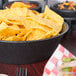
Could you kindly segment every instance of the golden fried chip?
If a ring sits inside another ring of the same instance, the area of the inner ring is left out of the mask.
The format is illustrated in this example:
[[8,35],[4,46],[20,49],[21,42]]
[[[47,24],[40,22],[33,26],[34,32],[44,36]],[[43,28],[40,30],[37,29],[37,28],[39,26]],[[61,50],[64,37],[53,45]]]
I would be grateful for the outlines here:
[[20,25],[18,24],[22,25],[22,22],[21,21],[11,20],[7,19],[5,16],[1,16],[0,14],[0,21],[5,22],[7,24],[16,24]]
[[34,10],[31,11],[36,15],[40,15],[38,14],[40,13]]
[[48,8],[48,6],[46,6],[44,14],[48,16],[46,18],[55,23],[56,23],[56,27],[54,28],[58,28],[56,31],[58,30],[59,33],[62,29],[62,27],[64,20],[61,16],[56,13]]
[[14,25],[9,24],[8,26],[13,29],[16,30],[21,30],[23,29],[18,26],[20,25],[12,24]]
[[27,8],[32,7],[21,2],[14,2],[11,7],[12,8],[18,8],[18,7],[22,8],[26,7]]
[[47,31],[47,32],[52,30],[53,29],[45,25],[43,25],[40,23],[34,20],[29,17],[27,18],[26,19],[22,21],[24,26],[25,26],[26,29],[35,28],[40,28],[46,31]]
[[[27,16],[28,10],[27,8],[11,8],[13,9],[8,9],[3,12],[0,12],[0,21],[4,21],[6,23],[11,24],[9,23],[14,24],[22,25],[22,19],[25,18],[26,14]],[[5,12],[6,12],[6,13],[5,14]]]
[[33,14],[34,15],[31,15],[30,19],[31,19],[43,25],[44,26],[46,26],[57,31],[58,32],[60,32],[62,29],[62,25],[64,24],[61,25],[51,20],[45,18],[39,17]]
[[46,6],[45,11],[44,13],[40,13],[34,10],[29,10],[29,8],[28,10],[29,6],[24,4],[25,3],[18,2],[16,2],[12,4],[11,8],[7,8],[3,10],[0,10],[0,40],[15,41],[23,41],[36,40],[49,38],[59,35],[59,34],[62,29],[62,27],[64,20],[63,18],[51,10]]
[[45,14],[43,13],[41,13],[37,15],[40,16],[38,17],[45,18]]
[[60,30],[62,29],[59,30],[60,27],[57,27],[57,23],[55,23],[50,20],[43,18],[41,18],[35,15],[33,15],[30,17],[28,18],[31,19],[38,23],[44,27],[50,28],[56,30],[58,32],[62,31]]
[[6,29],[8,26],[6,23],[2,22],[0,25],[0,30]]
[[23,41],[23,38],[22,37],[12,36],[10,37],[9,37],[5,39],[2,40],[11,41]]
[[24,35],[28,32],[24,30],[23,30],[16,36],[19,37],[24,37]]
[[58,23],[62,25],[64,21],[64,19],[59,15],[50,9],[49,10],[48,6],[45,7],[45,12],[44,12],[50,19],[51,20]]
[[41,37],[46,33],[45,31],[39,28],[32,28],[32,30],[28,35],[27,37],[26,35],[26,41],[31,40],[37,40]]
[[45,39],[53,37],[58,35],[60,33],[58,33],[54,30],[51,31],[46,33],[44,36],[40,37],[40,39]]
[[2,30],[0,30],[0,40],[5,39],[11,36],[15,36],[20,33],[20,30],[15,30],[8,27]]

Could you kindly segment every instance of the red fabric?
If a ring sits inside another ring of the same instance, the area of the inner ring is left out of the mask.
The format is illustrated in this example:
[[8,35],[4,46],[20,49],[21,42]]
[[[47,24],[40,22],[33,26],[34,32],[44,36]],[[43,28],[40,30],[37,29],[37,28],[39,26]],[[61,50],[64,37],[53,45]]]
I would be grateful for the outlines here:
[[45,61],[37,63],[32,64],[18,65],[12,65],[8,64],[0,63],[0,73],[7,74],[10,76],[15,76],[15,72],[17,67],[20,67],[27,68],[28,74],[28,76],[42,76],[44,67],[47,61],[46,59]]

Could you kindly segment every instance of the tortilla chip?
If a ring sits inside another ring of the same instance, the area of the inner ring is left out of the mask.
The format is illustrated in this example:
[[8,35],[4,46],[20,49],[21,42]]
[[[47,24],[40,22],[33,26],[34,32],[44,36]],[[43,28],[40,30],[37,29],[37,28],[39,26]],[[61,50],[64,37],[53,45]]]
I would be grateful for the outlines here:
[[15,36],[20,33],[20,30],[15,30],[8,27],[2,30],[0,30],[0,40],[5,39],[11,36]]
[[45,11],[44,13],[40,13],[34,10],[29,10],[28,7],[30,6],[28,6],[23,3],[19,2],[16,2],[12,4],[11,8],[7,8],[3,10],[0,10],[0,40],[15,41],[23,41],[36,40],[49,38],[59,35],[60,31],[61,32],[64,20],[63,18],[51,10],[46,6]]
[[51,31],[46,33],[44,36],[40,37],[40,39],[45,39],[53,37],[58,35],[60,33],[58,33],[54,30]]
[[27,37],[26,35],[26,41],[33,40],[37,40],[45,34],[46,32],[39,28],[32,28],[32,30],[28,35]]
[[16,36],[19,37],[24,37],[24,35],[28,32],[24,30],[23,30]]
[[5,39],[2,40],[11,41],[23,41],[23,38],[22,37],[12,36],[13,37],[9,37]]
[[47,19],[48,19],[53,22],[57,24],[56,27],[60,29],[56,29],[59,30],[59,33],[62,29],[62,27],[64,20],[62,17],[50,9],[49,9],[47,5],[45,8],[45,10],[44,14],[47,15]]
[[45,7],[45,12],[44,12],[50,19],[51,20],[58,23],[62,25],[64,21],[64,19],[59,15],[50,9],[49,10],[48,6]]
[[38,14],[40,13],[34,10],[31,11],[36,15],[40,15]]
[[14,2],[11,7],[12,8],[18,8],[18,7],[22,8],[26,7],[27,8],[32,7],[21,2]]

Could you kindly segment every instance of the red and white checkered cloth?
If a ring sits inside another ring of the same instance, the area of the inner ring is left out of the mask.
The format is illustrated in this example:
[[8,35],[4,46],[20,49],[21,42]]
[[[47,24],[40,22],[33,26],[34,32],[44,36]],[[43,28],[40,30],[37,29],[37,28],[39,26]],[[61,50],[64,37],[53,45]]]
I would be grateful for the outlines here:
[[57,62],[65,57],[73,57],[75,56],[71,54],[73,53],[71,53],[61,45],[59,44],[57,48],[51,57],[48,61],[44,68],[43,76],[58,76],[58,72],[56,68],[56,64]]

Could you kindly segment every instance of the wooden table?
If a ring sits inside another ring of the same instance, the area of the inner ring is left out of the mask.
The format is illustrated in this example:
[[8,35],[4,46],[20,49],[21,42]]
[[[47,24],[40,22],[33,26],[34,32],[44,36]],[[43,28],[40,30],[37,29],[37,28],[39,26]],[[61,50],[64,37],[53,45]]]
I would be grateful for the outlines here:
[[[47,61],[46,59],[45,61],[44,61],[37,63],[24,65],[11,65],[0,63],[0,73],[4,73],[9,75],[10,76],[14,76],[15,75],[15,71],[17,67],[20,67],[27,68],[28,72],[28,76],[42,76],[44,67]],[[66,34],[62,40],[61,39],[61,44],[75,55],[76,55],[76,31],[71,32],[70,34]]]

